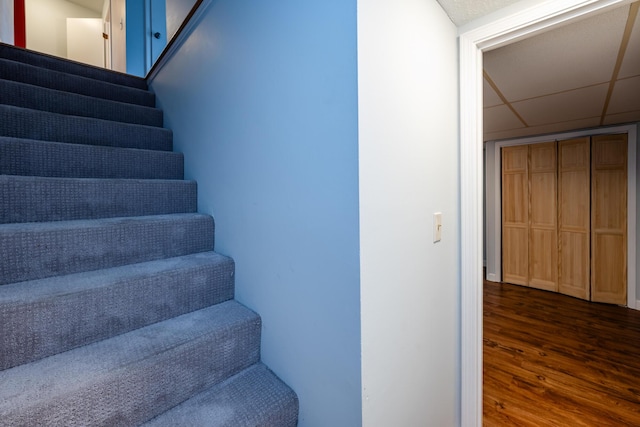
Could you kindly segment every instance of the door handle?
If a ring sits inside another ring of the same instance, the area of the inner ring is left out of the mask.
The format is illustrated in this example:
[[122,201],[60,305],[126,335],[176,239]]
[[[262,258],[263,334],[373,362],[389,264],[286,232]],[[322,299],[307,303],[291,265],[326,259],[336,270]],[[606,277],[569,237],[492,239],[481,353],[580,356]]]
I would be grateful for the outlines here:
[[161,34],[160,32],[156,32],[154,34],[153,32],[153,36],[157,39],[160,39]]

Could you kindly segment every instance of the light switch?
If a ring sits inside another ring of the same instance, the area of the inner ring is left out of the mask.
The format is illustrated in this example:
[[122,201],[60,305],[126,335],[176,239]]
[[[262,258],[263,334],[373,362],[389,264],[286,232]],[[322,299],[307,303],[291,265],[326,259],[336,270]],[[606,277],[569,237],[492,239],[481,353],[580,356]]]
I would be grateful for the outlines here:
[[435,243],[440,241],[441,239],[442,223],[442,214],[441,212],[437,212],[433,214],[433,242]]

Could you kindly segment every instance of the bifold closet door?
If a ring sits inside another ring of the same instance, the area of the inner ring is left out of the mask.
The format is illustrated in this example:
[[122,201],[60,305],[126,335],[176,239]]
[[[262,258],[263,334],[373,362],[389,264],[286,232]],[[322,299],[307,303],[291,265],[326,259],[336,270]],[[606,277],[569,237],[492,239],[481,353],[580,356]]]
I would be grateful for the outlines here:
[[514,284],[527,285],[529,280],[528,253],[529,244],[528,219],[528,146],[523,146],[502,147],[502,247],[503,281]]
[[557,250],[558,245],[557,236],[557,146],[556,142],[533,144],[529,146],[529,267],[529,286],[540,289],[558,292],[557,276],[558,272]]
[[601,135],[592,137],[592,178],[591,233],[591,301],[626,305],[627,293],[627,256],[626,252],[627,242],[627,134]]
[[591,189],[590,178],[591,173],[590,148],[590,137],[575,139],[558,142],[558,225],[559,229],[558,286],[560,293],[587,300],[590,298],[590,206]]

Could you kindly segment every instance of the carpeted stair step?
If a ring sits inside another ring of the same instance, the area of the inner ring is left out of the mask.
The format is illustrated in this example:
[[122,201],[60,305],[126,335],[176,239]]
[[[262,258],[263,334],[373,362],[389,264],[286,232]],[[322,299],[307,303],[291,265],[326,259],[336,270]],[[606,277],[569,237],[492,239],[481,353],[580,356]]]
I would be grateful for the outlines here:
[[259,316],[234,301],[228,301],[99,342],[0,372],[0,419],[4,425],[23,426],[63,425],[67,427],[96,425],[109,426],[139,425],[254,364],[259,361],[260,330],[261,324]]
[[114,121],[160,127],[163,125],[163,114],[159,109],[103,99],[46,88],[4,79],[0,79],[0,104],[70,115],[95,118]]
[[0,174],[11,175],[92,178],[160,179],[183,179],[184,174],[182,153],[163,151],[122,148],[60,143],[7,137],[0,137]]
[[161,321],[232,299],[234,295],[234,263],[232,259],[213,252],[205,252],[196,254],[100,270],[0,286],[0,371],[124,333]]
[[145,79],[101,68],[91,66],[41,53],[19,48],[6,44],[0,43],[0,58],[4,58],[47,69],[90,78],[95,80],[107,82],[136,88],[146,90],[147,86]]
[[38,223],[0,224],[0,284],[5,284],[131,264],[213,250],[214,240],[214,224],[211,216],[199,214],[174,214],[166,215]]
[[156,127],[123,123],[91,118],[72,116],[5,105],[0,105],[0,136],[90,145],[95,145],[170,151],[172,150],[172,132],[167,129]]
[[38,222],[157,215],[179,213],[192,213],[197,211],[197,190],[195,181],[173,180],[148,180],[40,177],[0,175],[0,199],[4,201],[0,207],[0,224]]
[[150,107],[155,107],[155,95],[151,91],[116,84],[34,66],[6,59],[0,58],[0,78],[47,88],[99,98]]
[[225,381],[201,393],[143,425],[145,427],[206,426],[226,427],[253,426],[296,427],[298,418],[298,400],[296,394],[262,363],[257,363]]

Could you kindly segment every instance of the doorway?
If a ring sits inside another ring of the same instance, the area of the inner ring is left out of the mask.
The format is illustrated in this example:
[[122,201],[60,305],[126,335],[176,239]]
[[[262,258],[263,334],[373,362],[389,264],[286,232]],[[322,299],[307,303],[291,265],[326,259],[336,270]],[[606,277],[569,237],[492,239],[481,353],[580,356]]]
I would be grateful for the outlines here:
[[547,2],[519,10],[494,14],[491,21],[486,24],[460,28],[460,131],[461,177],[461,424],[465,426],[482,426],[482,249],[483,245],[482,226],[483,183],[482,112],[482,52],[501,46],[596,12],[630,3],[626,0],[567,0],[554,2]]

